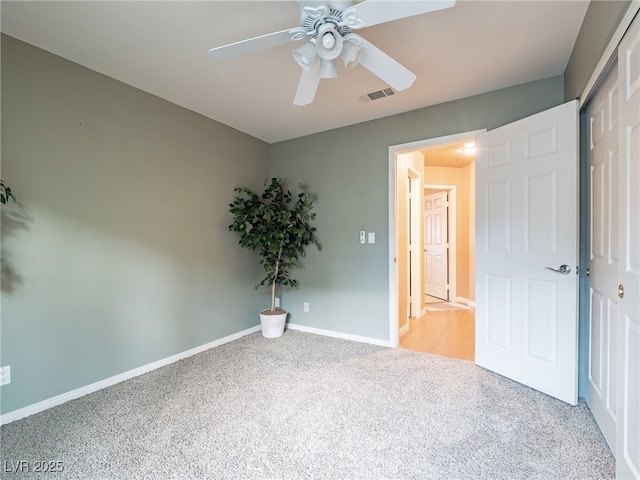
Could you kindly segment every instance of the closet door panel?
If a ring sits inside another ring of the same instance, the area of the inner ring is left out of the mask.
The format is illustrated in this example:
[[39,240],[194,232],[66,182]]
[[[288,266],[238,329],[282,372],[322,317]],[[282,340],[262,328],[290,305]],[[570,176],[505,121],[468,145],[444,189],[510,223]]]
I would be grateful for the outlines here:
[[620,89],[619,104],[619,142],[620,154],[619,177],[619,251],[620,259],[619,264],[618,353],[618,419],[616,445],[617,478],[640,478],[640,18],[636,17],[623,39],[618,50],[618,61]]
[[586,400],[610,448],[615,451],[617,395],[616,383],[617,357],[616,345],[618,340],[616,333],[618,302],[617,288],[618,276],[618,171],[619,153],[618,116],[619,88],[617,63],[607,73],[587,108],[589,185],[590,193],[589,212],[590,228],[589,265],[590,274],[587,279],[589,291],[589,357]]

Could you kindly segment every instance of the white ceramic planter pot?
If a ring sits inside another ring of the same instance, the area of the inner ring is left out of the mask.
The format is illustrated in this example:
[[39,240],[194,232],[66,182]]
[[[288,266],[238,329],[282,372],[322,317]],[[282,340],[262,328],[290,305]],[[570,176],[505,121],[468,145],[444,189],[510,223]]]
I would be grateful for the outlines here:
[[287,312],[279,314],[267,314],[263,313],[264,312],[260,312],[260,316],[262,328],[262,333],[265,338],[274,338],[282,336],[284,331],[287,316]]

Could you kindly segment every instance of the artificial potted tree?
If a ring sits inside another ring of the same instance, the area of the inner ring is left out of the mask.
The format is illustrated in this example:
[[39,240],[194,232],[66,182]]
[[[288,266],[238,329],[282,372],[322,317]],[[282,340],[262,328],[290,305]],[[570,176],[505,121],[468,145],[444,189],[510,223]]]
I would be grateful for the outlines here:
[[300,191],[295,199],[289,190],[285,191],[282,179],[273,178],[264,182],[265,188],[262,194],[255,193],[247,187],[238,187],[233,190],[238,194],[230,206],[230,212],[233,216],[233,221],[228,230],[240,233],[239,245],[253,250],[258,249],[266,277],[255,287],[266,286],[271,288],[271,307],[260,312],[263,336],[273,338],[283,335],[287,313],[283,308],[275,308],[276,286],[296,287],[298,282],[290,277],[290,270],[300,266],[299,259],[305,255],[305,248],[313,243],[320,250],[320,246],[315,236],[315,228],[309,224],[315,217],[313,210],[314,195],[307,193],[302,184],[298,184]]
[[[10,187],[6,185],[4,181],[0,179],[0,203],[6,205],[11,199],[15,203],[17,200]],[[1,265],[2,260],[0,258],[0,268],[2,268]]]
[[16,198],[11,189],[8,185],[6,185],[4,181],[0,179],[0,203],[3,204],[7,204],[7,202],[11,199],[14,203],[16,202]]

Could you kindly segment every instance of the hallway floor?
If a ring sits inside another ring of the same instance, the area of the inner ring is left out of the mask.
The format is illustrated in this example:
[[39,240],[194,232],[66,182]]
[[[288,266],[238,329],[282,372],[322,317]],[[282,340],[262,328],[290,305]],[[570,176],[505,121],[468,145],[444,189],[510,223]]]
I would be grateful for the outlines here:
[[443,356],[475,361],[475,309],[463,310],[429,311],[422,317],[417,319],[413,318],[410,321],[410,327],[408,332],[400,338],[399,346],[407,349],[435,354]]

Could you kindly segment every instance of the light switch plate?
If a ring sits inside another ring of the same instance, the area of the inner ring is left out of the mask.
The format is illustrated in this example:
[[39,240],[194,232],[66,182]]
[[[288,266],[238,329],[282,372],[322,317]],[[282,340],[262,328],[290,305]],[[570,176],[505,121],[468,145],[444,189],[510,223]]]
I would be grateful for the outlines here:
[[5,366],[7,367],[1,367],[0,370],[0,385],[5,385],[11,383],[11,377],[10,366]]
[[374,244],[375,242],[375,232],[369,232],[368,235],[368,243],[370,244]]

